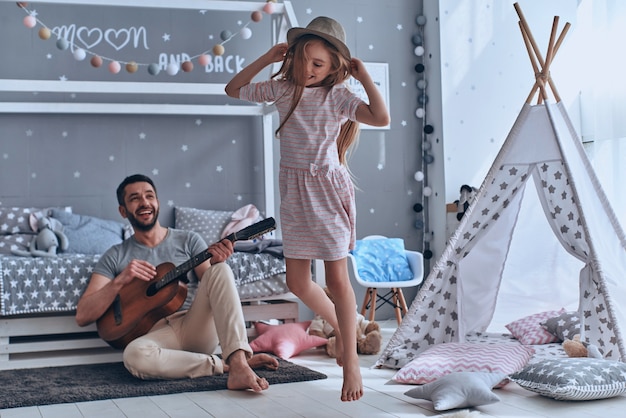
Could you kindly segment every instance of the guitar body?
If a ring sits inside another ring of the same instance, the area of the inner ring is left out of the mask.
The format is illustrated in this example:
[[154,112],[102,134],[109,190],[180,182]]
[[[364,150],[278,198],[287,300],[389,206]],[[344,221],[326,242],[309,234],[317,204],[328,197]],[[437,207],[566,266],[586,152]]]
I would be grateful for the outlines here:
[[113,347],[122,349],[131,341],[138,337],[146,334],[160,319],[177,311],[183,304],[187,295],[187,286],[178,280],[174,280],[157,291],[154,295],[150,296],[149,291],[150,285],[176,267],[171,263],[164,263],[157,266],[157,276],[150,282],[135,280],[122,288],[120,292],[118,301],[113,304],[97,322],[97,328],[100,337]]

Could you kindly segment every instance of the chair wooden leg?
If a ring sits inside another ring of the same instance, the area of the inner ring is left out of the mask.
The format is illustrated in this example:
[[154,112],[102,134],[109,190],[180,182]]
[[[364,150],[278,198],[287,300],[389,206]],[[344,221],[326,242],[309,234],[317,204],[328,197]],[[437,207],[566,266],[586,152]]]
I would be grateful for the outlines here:
[[400,288],[398,288],[398,296],[402,310],[404,316],[408,311],[408,309],[405,298],[404,298],[402,289]]
[[370,288],[371,302],[370,307],[369,320],[374,322],[375,318],[375,314],[377,302],[377,289],[375,288]]
[[392,299],[396,316],[396,318],[399,325],[402,321],[402,317],[401,308],[399,304],[399,300],[398,293],[399,288],[392,288]]
[[370,303],[371,299],[371,288],[367,288],[365,294],[365,295],[361,309],[360,313],[361,313],[364,317],[367,311],[368,303]]

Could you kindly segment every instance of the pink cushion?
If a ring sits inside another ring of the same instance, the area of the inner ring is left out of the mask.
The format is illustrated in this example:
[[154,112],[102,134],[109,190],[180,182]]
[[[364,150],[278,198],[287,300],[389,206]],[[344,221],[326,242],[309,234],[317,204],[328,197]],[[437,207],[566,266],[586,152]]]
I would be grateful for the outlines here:
[[327,344],[327,339],[317,336],[310,335],[306,332],[311,322],[309,321],[295,323],[290,323],[279,325],[270,325],[260,322],[254,323],[255,329],[259,336],[249,344],[254,352],[266,352],[274,354],[283,359],[288,359],[307,349],[322,346]]
[[534,349],[518,344],[451,343],[435,344],[402,368],[394,375],[393,380],[400,383],[413,384],[424,384],[436,381],[439,378],[453,372],[481,372],[510,374],[520,370],[526,365],[534,353]]
[[506,325],[506,327],[519,342],[525,345],[535,345],[546,344],[560,341],[557,337],[546,330],[541,324],[549,319],[560,315],[565,312],[565,308],[557,311],[547,311],[531,315],[517,320]]

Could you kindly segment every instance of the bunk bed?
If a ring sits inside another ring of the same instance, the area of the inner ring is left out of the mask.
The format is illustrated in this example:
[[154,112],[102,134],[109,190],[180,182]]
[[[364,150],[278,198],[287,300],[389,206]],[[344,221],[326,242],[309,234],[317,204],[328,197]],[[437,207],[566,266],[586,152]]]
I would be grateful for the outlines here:
[[[81,328],[76,325],[73,313],[82,286],[86,286],[90,271],[100,254],[63,254],[54,258],[37,258],[0,256],[0,293],[2,300],[0,311],[0,369],[30,368],[51,366],[108,362],[121,360],[121,351],[112,348],[98,337],[95,325]],[[249,116],[261,119],[263,144],[264,202],[266,216],[274,216],[275,209],[273,136],[274,110],[271,106],[190,104],[134,103],[123,100],[125,95],[146,96],[173,96],[215,97],[224,96],[224,84],[207,83],[105,82],[0,79],[0,93],[42,92],[47,93],[80,93],[121,97],[118,103],[93,101],[89,103],[18,101],[0,101],[0,114],[32,114],[165,115]],[[263,254],[236,253],[231,265],[236,274],[245,319],[249,324],[261,320],[278,320],[284,322],[296,322],[298,318],[298,304],[284,283],[284,268],[279,260],[266,260],[261,262],[272,270],[257,280],[248,280],[243,270],[240,277],[237,268],[243,263],[248,265]],[[264,3],[241,1],[205,1],[193,0],[182,2],[171,0],[148,1],[144,0],[83,1],[75,0],[42,0],[37,3],[83,4],[122,7],[160,7],[176,9],[196,9],[252,12],[262,7]],[[51,290],[61,282],[74,282],[76,291],[71,292],[63,291],[64,299],[61,303],[32,302],[25,307],[18,303],[34,280],[28,273],[54,271],[56,277],[42,277],[40,285]],[[272,42],[285,38],[286,30],[297,24],[290,2],[275,3],[272,18]],[[226,218],[231,214],[223,211],[220,215]],[[249,326],[251,338],[254,327]]]

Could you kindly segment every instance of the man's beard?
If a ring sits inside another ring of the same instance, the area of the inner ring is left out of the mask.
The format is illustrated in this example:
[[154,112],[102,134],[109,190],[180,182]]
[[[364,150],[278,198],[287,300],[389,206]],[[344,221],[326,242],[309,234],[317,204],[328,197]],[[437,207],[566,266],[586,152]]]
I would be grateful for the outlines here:
[[155,225],[158,219],[159,214],[159,210],[155,208],[154,213],[152,221],[146,224],[142,223],[131,213],[127,213],[127,218],[131,225],[135,230],[139,230],[145,232],[150,231]]

